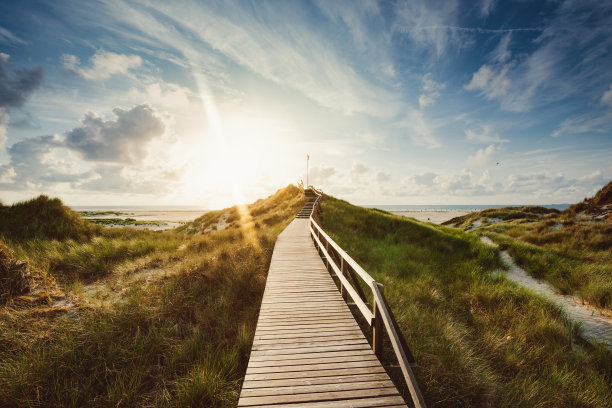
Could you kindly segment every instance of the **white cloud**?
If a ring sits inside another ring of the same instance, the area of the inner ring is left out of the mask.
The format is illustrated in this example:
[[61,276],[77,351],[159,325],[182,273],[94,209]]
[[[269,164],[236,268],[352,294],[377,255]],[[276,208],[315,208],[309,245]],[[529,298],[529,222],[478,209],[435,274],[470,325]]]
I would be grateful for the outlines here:
[[398,2],[395,11],[397,18],[393,28],[397,31],[408,34],[411,40],[426,50],[433,50],[438,59],[450,48],[458,49],[466,45],[466,40],[460,31],[452,28],[457,25],[459,10],[459,1],[452,0],[430,1],[419,0],[419,1]]
[[481,66],[478,71],[474,73],[470,82],[463,87],[469,91],[478,91],[488,99],[500,99],[506,96],[511,85],[511,81],[507,78],[507,74],[510,67],[509,65],[494,66],[485,64],[486,65]]
[[390,181],[391,179],[391,175],[387,173],[379,171],[376,176],[376,181],[377,179],[378,183],[385,183]]
[[147,154],[147,145],[153,140],[162,136],[166,130],[166,125],[163,117],[149,105],[140,105],[128,110],[116,108],[112,111],[118,119],[106,121],[91,112],[86,114],[79,127],[73,129],[66,134],[65,146],[81,155],[85,160],[118,163],[137,163],[142,161]]
[[433,105],[435,101],[440,95],[440,91],[446,87],[446,83],[439,83],[435,81],[431,78],[431,73],[428,73],[423,76],[422,81],[422,89],[423,93],[419,96],[419,104],[421,108]]
[[510,47],[512,36],[512,32],[508,32],[501,38],[497,46],[491,53],[490,57],[495,61],[500,63],[504,63],[508,61],[512,56],[511,52]]
[[348,174],[350,182],[354,185],[360,185],[367,184],[367,179],[370,172],[370,168],[363,164],[358,162],[354,162]]
[[90,80],[105,80],[109,78],[113,75],[127,75],[130,69],[139,68],[142,64],[142,58],[137,55],[129,55],[119,54],[102,50],[98,50],[90,59],[91,66],[87,68],[81,67],[79,58],[74,55],[66,54],[63,55],[63,63],[66,70],[74,73],[83,78]]
[[476,143],[506,143],[510,141],[506,139],[501,139],[499,135],[493,131],[489,125],[483,125],[478,129],[473,128],[471,129],[465,129],[464,132],[468,141]]
[[403,119],[393,124],[397,127],[405,131],[412,141],[417,145],[426,147],[429,149],[439,148],[441,146],[437,139],[433,136],[422,112],[415,110],[413,110],[406,115]]
[[601,97],[600,102],[603,106],[604,105],[612,106],[612,85],[611,83],[608,90],[604,92],[602,96]]
[[612,27],[607,18],[612,10],[612,4],[572,1],[564,1],[551,13],[544,26],[527,29],[541,34],[532,41],[534,47],[533,51],[512,54],[510,46],[510,33],[517,30],[507,30],[508,34],[501,39],[497,47],[489,56],[490,62],[481,66],[466,86],[465,90],[478,91],[482,97],[499,102],[501,109],[516,112],[525,112],[536,106],[554,102],[578,95],[599,98],[603,80],[608,86],[610,78],[607,61],[612,41]]
[[0,149],[4,148],[5,144],[6,144],[7,138],[6,131],[10,121],[10,117],[4,108],[0,108]]
[[[337,173],[336,169],[323,163],[323,164],[316,166],[311,168],[309,172],[309,184],[319,186],[326,188],[332,180]],[[306,182],[306,180],[303,181]]]
[[162,82],[155,82],[145,85],[140,89],[133,87],[128,92],[128,96],[134,100],[136,100],[140,103],[146,103],[161,109],[172,110],[180,112],[190,108],[192,101],[197,102],[199,98],[189,89],[172,83]]
[[566,135],[576,135],[590,133],[602,133],[608,131],[612,128],[612,112],[597,116],[590,114],[581,115],[569,118],[560,123],[556,130],[551,133],[551,137],[558,137]]
[[17,44],[21,45],[25,45],[26,43],[25,41],[15,35],[10,31],[9,30],[2,27],[0,27],[0,42],[5,44],[12,45]]
[[491,163],[492,159],[492,155],[500,150],[496,146],[492,144],[483,149],[478,149],[474,156],[469,156],[467,160],[471,165],[482,166],[486,165]]
[[[299,92],[322,106],[348,114],[357,112],[384,118],[393,117],[403,106],[401,95],[392,88],[371,80],[360,74],[363,64],[351,64],[351,59],[337,51],[323,34],[313,30],[301,19],[288,19],[286,13],[295,13],[289,6],[270,6],[260,3],[257,16],[237,3],[223,3],[217,7],[204,3],[185,3],[184,7],[178,8],[164,2],[153,2],[150,14],[123,4],[111,14],[130,26],[130,32],[137,30],[153,42],[165,44],[182,53],[191,61],[194,68],[199,71],[202,66],[209,68],[210,64],[200,63],[207,55],[222,54],[233,62],[274,83]],[[191,32],[196,41],[166,27],[159,15],[168,15],[181,29]],[[228,67],[224,65],[211,67],[216,72],[228,71]],[[272,27],[266,23],[270,19],[279,22]]]
[[482,0],[481,3],[480,8],[480,12],[482,16],[487,16],[491,14],[491,13],[494,9],[496,0]]

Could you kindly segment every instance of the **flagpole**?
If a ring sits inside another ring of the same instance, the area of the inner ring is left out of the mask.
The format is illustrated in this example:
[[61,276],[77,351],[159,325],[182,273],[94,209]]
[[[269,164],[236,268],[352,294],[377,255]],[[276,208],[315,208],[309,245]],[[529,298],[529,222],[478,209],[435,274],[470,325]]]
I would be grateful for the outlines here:
[[308,176],[308,166],[309,156],[307,153],[307,180],[306,187],[307,189],[309,185]]

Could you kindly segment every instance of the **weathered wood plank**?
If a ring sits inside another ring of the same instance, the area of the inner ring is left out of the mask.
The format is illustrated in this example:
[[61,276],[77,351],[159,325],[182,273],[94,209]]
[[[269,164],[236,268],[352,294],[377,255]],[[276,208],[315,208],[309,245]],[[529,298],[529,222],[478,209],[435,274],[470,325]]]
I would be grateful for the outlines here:
[[405,406],[402,398],[371,349],[351,311],[342,298],[334,281],[322,261],[309,236],[309,219],[295,219],[277,239],[269,270],[250,359],[241,392],[239,407],[268,406],[278,408],[285,406],[299,407],[334,407]]

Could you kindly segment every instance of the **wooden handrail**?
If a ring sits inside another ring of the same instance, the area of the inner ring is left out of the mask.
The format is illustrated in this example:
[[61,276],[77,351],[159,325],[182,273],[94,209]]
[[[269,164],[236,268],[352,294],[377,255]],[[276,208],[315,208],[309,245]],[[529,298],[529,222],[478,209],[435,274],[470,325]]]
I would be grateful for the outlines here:
[[345,252],[342,248],[331,239],[313,219],[311,219],[311,223],[315,226],[316,230],[323,236],[326,242],[327,242],[334,248],[341,258],[345,260],[361,278],[368,286],[372,287],[375,281],[364,269]]
[[348,280],[344,275],[340,269],[335,263],[316,234],[311,227],[310,230],[313,237],[317,243],[319,248],[323,253],[324,257],[328,260],[330,265],[334,271],[336,275],[340,280],[355,304],[357,305],[366,321],[371,325],[373,318],[373,313],[369,310],[367,305],[360,297],[356,290],[351,286]]
[[[396,327],[390,315],[389,310],[385,307],[380,307],[380,313],[394,350],[401,368],[405,380],[410,392],[415,407],[425,407],[426,405],[421,393],[415,376],[412,370],[405,351],[402,346],[400,338]],[[382,306],[386,304],[380,290],[381,284],[377,283],[373,287],[373,292],[376,305]]]
[[[346,300],[346,292],[348,294],[372,329],[372,346],[379,359],[382,354],[382,327],[386,329],[394,351],[400,365],[404,379],[410,392],[415,407],[424,408],[426,405],[410,364],[414,363],[414,359],[403,337],[383,294],[383,285],[377,282],[332,239],[323,230],[313,218],[314,213],[323,194],[312,186],[308,186],[317,196],[310,215],[310,231],[314,242],[321,256],[331,268],[340,281],[341,291]],[[344,273],[348,264],[372,290],[373,298],[373,310],[368,309],[367,305],[350,283]],[[329,252],[329,247],[333,248],[340,258],[340,267]]]

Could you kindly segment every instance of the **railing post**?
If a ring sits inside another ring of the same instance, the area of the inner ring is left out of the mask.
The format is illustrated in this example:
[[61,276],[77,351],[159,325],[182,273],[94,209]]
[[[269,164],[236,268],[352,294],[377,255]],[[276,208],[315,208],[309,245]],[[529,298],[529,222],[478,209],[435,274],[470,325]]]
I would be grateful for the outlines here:
[[[373,305],[373,313],[374,317],[372,329],[372,348],[377,357],[381,359],[383,347],[383,322],[380,309],[381,306],[374,296]],[[383,293],[383,285],[376,282],[372,283],[378,286],[380,292]]]
[[[349,301],[348,300],[348,294],[346,289],[343,283],[341,281],[340,283],[340,288],[341,294],[345,302]],[[346,265],[343,257],[339,257],[341,258],[340,272],[341,270],[342,275],[346,277]]]

